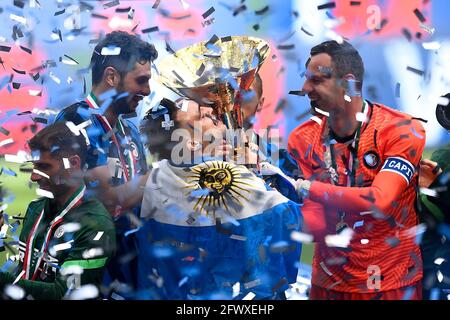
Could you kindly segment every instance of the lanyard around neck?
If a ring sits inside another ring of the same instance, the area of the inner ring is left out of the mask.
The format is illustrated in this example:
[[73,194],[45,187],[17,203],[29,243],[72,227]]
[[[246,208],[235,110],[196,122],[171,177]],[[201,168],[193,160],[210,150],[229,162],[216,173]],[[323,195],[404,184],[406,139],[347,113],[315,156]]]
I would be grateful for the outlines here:
[[[124,158],[120,146],[119,142],[109,122],[106,117],[98,114],[96,116],[104,128],[105,132],[110,133],[112,139],[116,147],[123,171],[124,171],[125,181],[129,181],[133,178],[135,171],[135,161],[132,150],[127,150],[126,155],[126,161]],[[90,108],[95,109],[99,109],[97,102],[97,100],[91,92],[90,95],[85,99]],[[118,128],[122,133],[125,138],[128,145],[131,146],[130,140],[126,133],[122,121],[122,119],[119,115],[118,120]]]
[[[366,101],[363,100],[363,104],[362,111],[364,120],[359,122],[355,135],[351,144],[350,152],[347,164],[348,175],[347,182],[347,186],[353,186],[355,183],[356,169],[356,165],[358,153],[359,142],[363,123],[368,121],[367,117],[368,113],[368,107]],[[329,155],[329,157],[326,153],[325,159],[328,158],[331,160],[331,166],[330,170],[331,176],[331,180],[332,184],[338,184],[337,169],[337,165],[334,148],[334,144],[331,143],[331,133],[329,129],[328,136],[328,142],[326,147],[326,151]]]
[[72,196],[71,199],[69,199],[67,204],[63,207],[59,214],[51,221],[46,232],[43,243],[39,252],[37,261],[33,272],[30,277],[31,269],[31,262],[33,254],[34,246],[35,239],[38,232],[38,228],[43,219],[45,212],[46,204],[40,213],[33,226],[28,237],[26,245],[25,254],[23,265],[23,274],[22,279],[28,279],[35,280],[38,274],[38,270],[45,256],[47,251],[50,238],[56,226],[62,221],[64,216],[72,209],[80,204],[85,192],[86,188],[83,184]]

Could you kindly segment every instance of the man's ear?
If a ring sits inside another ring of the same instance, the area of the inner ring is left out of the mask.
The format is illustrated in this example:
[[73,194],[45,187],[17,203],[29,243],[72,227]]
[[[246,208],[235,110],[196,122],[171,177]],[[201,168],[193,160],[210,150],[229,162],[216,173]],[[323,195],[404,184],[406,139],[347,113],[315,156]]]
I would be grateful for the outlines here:
[[266,97],[262,96],[259,101],[259,102],[256,112],[258,112],[263,108],[265,100],[265,98]]
[[[81,158],[77,155],[73,155],[68,158],[69,164],[71,169],[80,170],[81,168]],[[65,168],[68,169],[70,168]]]
[[116,69],[110,66],[104,70],[103,79],[110,87],[117,87],[117,86],[120,82],[120,75]]
[[345,90],[345,94],[349,96],[361,96],[361,83],[356,78],[354,74],[348,73],[350,74],[346,74],[343,78],[342,85]]

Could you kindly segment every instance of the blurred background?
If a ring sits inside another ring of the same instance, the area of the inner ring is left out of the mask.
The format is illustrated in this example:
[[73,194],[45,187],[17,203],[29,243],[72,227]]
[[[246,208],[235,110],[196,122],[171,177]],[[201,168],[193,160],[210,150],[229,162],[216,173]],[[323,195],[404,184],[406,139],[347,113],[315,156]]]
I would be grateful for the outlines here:
[[[435,109],[439,97],[450,91],[450,25],[447,21],[450,2],[445,0],[363,0],[359,1],[295,0],[221,0],[137,0],[133,1],[21,0],[1,0],[0,5],[0,167],[1,209],[10,216],[23,216],[28,202],[37,197],[29,180],[30,167],[13,161],[26,149],[26,140],[47,123],[51,123],[55,113],[64,107],[84,98],[90,92],[90,77],[89,62],[92,51],[101,36],[114,30],[122,30],[134,33],[155,45],[159,53],[155,66],[165,55],[191,44],[209,39],[213,36],[246,35],[263,38],[270,43],[271,53],[260,71],[266,103],[257,115],[256,128],[270,127],[279,129],[284,145],[290,132],[309,117],[309,99],[288,92],[301,90],[303,82],[302,74],[311,47],[328,39],[348,39],[361,53],[366,69],[363,92],[365,98],[406,112],[426,120],[427,140],[425,157],[429,157],[432,151],[450,141],[450,135],[436,122]],[[159,85],[154,69],[151,89],[159,96],[173,97],[173,93]],[[306,247],[302,257],[303,262],[310,263],[312,247]],[[137,110],[138,117],[145,111],[142,106]]]

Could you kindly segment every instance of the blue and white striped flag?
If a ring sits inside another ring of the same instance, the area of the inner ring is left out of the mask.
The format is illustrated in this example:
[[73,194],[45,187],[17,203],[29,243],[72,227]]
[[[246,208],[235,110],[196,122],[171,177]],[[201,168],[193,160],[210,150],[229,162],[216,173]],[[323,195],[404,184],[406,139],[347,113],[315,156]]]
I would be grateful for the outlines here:
[[299,206],[276,191],[267,187],[264,182],[245,167],[221,161],[208,161],[192,167],[182,167],[172,166],[166,159],[157,163],[152,170],[146,185],[142,205],[141,214],[145,221],[143,227],[138,231],[139,251],[139,298],[174,299],[241,299],[248,295],[257,299],[270,298],[276,293],[282,292],[288,288],[288,284],[296,282],[297,268],[301,251],[301,244],[290,239],[291,232],[300,230],[302,218]]

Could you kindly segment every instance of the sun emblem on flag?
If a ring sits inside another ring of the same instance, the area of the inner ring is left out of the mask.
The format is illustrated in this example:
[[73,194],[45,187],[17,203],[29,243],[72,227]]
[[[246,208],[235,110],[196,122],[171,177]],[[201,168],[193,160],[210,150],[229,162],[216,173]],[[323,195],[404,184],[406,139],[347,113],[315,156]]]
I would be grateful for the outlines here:
[[199,190],[198,198],[195,202],[193,210],[208,214],[215,213],[216,209],[222,208],[229,212],[231,207],[242,206],[242,200],[250,201],[248,197],[251,192],[244,187],[252,185],[249,182],[250,179],[244,175],[244,169],[226,162],[214,161],[208,161],[194,167],[189,170],[192,175],[188,176],[190,186],[185,187],[191,191],[185,195],[190,197]]

